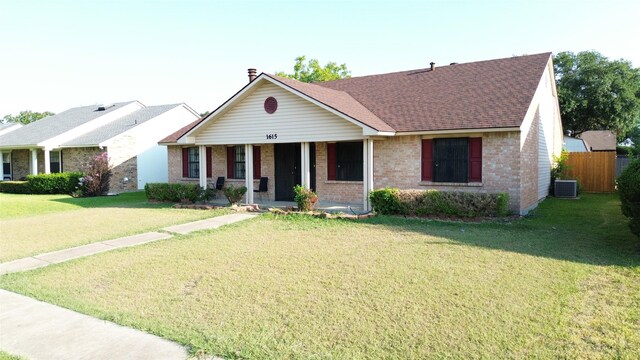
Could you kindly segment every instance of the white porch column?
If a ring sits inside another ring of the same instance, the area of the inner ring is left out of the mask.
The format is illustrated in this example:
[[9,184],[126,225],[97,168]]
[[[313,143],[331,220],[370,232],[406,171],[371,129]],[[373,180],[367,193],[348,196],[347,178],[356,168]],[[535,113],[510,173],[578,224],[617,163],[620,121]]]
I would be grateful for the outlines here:
[[50,162],[51,164],[50,157],[50,150],[46,149],[43,149],[44,153],[44,172],[45,174],[49,174],[51,173],[50,168]]
[[253,195],[254,195],[253,178],[253,145],[249,144],[245,144],[245,176],[247,192],[246,193],[246,204],[253,204],[254,200]]
[[371,211],[371,206],[369,200],[369,192],[374,189],[373,180],[373,139],[364,139],[363,142],[363,207],[364,211]]
[[204,145],[200,145],[199,148],[199,186],[203,188],[204,189],[206,189],[207,185],[207,165],[206,152],[206,148]]
[[0,151],[0,181],[4,181],[4,162],[3,153],[4,152]]
[[38,171],[38,170],[37,149],[31,149],[31,174],[33,175],[37,175]]
[[309,190],[311,188],[310,165],[310,146],[309,142],[302,142],[301,145],[301,185]]

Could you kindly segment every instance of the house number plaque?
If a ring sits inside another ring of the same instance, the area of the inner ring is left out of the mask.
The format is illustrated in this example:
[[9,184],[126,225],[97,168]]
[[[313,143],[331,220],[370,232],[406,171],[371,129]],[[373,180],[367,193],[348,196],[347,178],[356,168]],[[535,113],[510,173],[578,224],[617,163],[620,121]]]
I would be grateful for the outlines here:
[[266,139],[269,140],[277,139],[277,134],[266,134]]

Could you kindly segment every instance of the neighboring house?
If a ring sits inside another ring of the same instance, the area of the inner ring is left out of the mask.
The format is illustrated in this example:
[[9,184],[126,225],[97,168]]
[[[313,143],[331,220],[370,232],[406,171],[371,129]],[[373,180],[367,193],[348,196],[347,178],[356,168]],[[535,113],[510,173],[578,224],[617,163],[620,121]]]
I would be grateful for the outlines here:
[[0,136],[17,129],[23,126],[22,124],[18,123],[0,123]]
[[358,203],[369,209],[368,192],[374,188],[429,189],[480,192],[508,192],[511,210],[523,214],[533,208],[548,195],[552,158],[561,152],[563,135],[555,86],[551,53],[477,62],[422,69],[309,84],[264,73],[256,77],[255,68],[249,71],[250,82],[213,112],[161,141],[169,148],[169,182],[197,182],[203,187],[223,175],[228,183],[248,186],[247,202],[251,202],[260,177],[269,178],[267,200],[293,200],[293,185],[301,184],[316,190],[321,201]]
[[589,150],[583,139],[571,137],[565,135],[563,138],[563,150],[567,151],[568,152],[589,152]]
[[617,140],[616,135],[612,132],[608,130],[594,130],[590,131],[586,131],[577,136],[584,141],[589,151],[616,151]]
[[132,101],[103,106],[86,106],[71,109],[24,126],[10,133],[0,136],[0,151],[3,159],[10,159],[9,164],[3,168],[3,178],[18,180],[29,174],[62,172],[63,171],[82,171],[92,158],[103,152],[107,152],[113,171],[110,187],[112,193],[142,189],[147,182],[167,182],[166,148],[157,144],[160,139],[198,118],[198,114],[185,104],[164,105],[147,107],[137,101]]

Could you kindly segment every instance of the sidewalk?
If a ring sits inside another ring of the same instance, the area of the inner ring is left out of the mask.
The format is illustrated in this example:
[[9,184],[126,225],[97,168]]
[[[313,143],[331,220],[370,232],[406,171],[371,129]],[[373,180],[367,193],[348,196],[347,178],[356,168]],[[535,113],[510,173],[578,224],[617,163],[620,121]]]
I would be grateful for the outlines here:
[[62,359],[168,359],[186,359],[188,355],[185,348],[175,343],[141,331],[128,328],[82,314],[0,289],[0,348],[10,354],[23,356],[31,360],[45,359],[49,360]]
[[[14,355],[23,356],[31,360],[44,359],[50,360],[61,359],[160,359],[186,359],[188,355],[185,348],[177,344],[159,337],[85,315],[24,296],[0,289],[0,349]],[[258,214],[236,213],[164,228],[162,232],[152,232],[105,241],[34,256],[0,264],[0,275],[29,270],[121,248],[139,245],[158,240],[171,238],[175,234],[187,234],[195,231],[212,229],[258,216]]]
[[221,226],[241,221],[255,217],[258,214],[240,213],[235,213],[168,227],[161,229],[166,232],[151,232],[94,243],[62,250],[37,255],[0,264],[0,275],[31,270],[42,267],[96,254],[121,248],[145,244],[149,242],[171,238],[175,234],[188,234],[194,231],[213,229],[217,229]]

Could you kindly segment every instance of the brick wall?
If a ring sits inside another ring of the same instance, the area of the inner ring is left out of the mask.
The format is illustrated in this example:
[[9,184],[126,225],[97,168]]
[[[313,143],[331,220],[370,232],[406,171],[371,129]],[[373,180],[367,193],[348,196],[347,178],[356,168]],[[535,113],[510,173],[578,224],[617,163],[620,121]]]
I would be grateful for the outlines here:
[[520,192],[520,210],[524,212],[536,206],[538,202],[538,140],[540,121],[539,107],[536,112],[529,131],[523,145],[521,153],[521,172],[520,177],[521,181]]
[[486,133],[482,135],[483,142],[482,183],[478,184],[449,185],[427,182],[421,182],[421,136],[400,136],[374,142],[374,188],[395,187],[402,189],[435,189],[445,191],[492,192],[508,192],[510,197],[510,209],[516,212],[520,210],[520,175],[519,132],[510,132],[506,133]]
[[12,176],[13,180],[18,180],[29,175],[29,167],[31,152],[25,149],[26,150],[12,150],[11,155]]
[[[436,189],[446,191],[493,192],[507,192],[510,197],[509,208],[516,213],[530,205],[530,196],[537,194],[537,166],[534,161],[528,161],[530,153],[520,155],[520,132],[504,132],[502,133],[486,133],[472,136],[482,136],[483,146],[482,184],[459,184],[453,185],[421,182],[421,136],[398,136],[374,142],[374,188],[395,187],[402,189]],[[363,199],[363,181],[327,181],[326,143],[316,143],[316,188],[320,201],[353,203],[360,204]],[[261,175],[269,177],[269,190],[268,199],[273,201],[275,189],[274,145],[261,145]],[[169,182],[198,182],[198,179],[182,179],[181,147],[177,146],[169,146]],[[213,146],[213,183],[218,176],[226,176],[226,146]],[[227,179],[226,184],[243,185],[245,180]],[[532,164],[521,171],[521,163]],[[528,146],[525,151],[538,151]],[[527,181],[521,182],[523,176],[528,177]],[[528,135],[536,139],[537,133]],[[253,186],[258,187],[257,179]],[[537,154],[530,159],[537,159]],[[521,204],[521,197],[526,201]]]
[[363,201],[363,187],[364,185],[362,181],[327,181],[327,162],[326,153],[327,143],[316,143],[316,190],[320,202],[326,201],[331,202],[335,202],[361,204]]
[[84,172],[88,165],[91,160],[100,154],[105,151],[97,147],[86,147],[84,148],[66,148],[62,150],[63,171],[68,172]]
[[138,191],[137,157],[136,150],[136,140],[135,136],[127,135],[123,135],[117,137],[106,149],[109,156],[109,161],[112,167],[112,176],[110,180],[110,192],[115,193],[134,191]]

